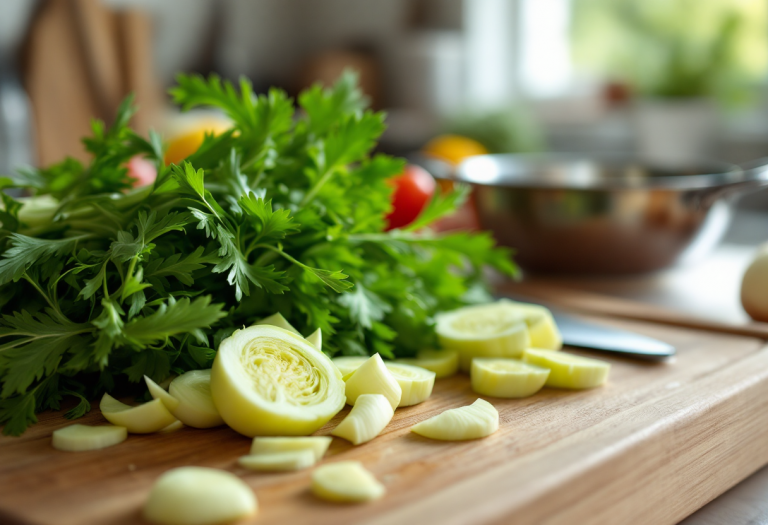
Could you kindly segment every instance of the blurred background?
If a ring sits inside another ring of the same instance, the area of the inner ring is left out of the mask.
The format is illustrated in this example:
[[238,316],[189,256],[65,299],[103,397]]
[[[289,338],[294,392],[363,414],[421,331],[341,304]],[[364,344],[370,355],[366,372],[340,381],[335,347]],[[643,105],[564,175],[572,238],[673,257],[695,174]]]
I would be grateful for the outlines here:
[[[390,127],[381,148],[396,153],[414,152],[440,133],[455,133],[478,141],[490,152],[545,150],[588,151],[642,150],[650,156],[673,162],[704,153],[738,163],[768,154],[768,84],[768,2],[759,0],[364,0],[3,0],[0,4],[0,64],[3,125],[0,146],[0,169],[7,172],[17,163],[50,163],[66,154],[80,156],[79,137],[87,132],[88,120],[94,115],[108,120],[127,91],[136,91],[140,105],[138,128],[157,127],[168,135],[176,125],[163,94],[178,71],[215,72],[228,79],[246,74],[260,91],[277,85],[294,94],[316,80],[332,82],[345,67],[357,69],[375,108],[388,110]],[[684,146],[671,153],[643,135],[670,126],[663,119],[689,125]]]
[[[294,95],[317,80],[331,84],[345,68],[355,69],[374,108],[387,110],[389,127],[378,148],[389,153],[408,156],[420,151],[455,165],[469,156],[483,153],[574,152],[589,155],[622,152],[671,169],[713,159],[742,164],[768,155],[768,0],[36,0],[1,0],[0,5],[0,172],[9,173],[23,164],[46,165],[67,156],[84,157],[80,137],[87,134],[93,116],[109,122],[123,96],[134,91],[140,108],[134,124],[140,131],[159,130],[169,145],[168,161],[181,159],[194,150],[205,132],[227,126],[217,114],[181,114],[171,107],[165,94],[177,71],[216,73],[227,79],[249,76],[258,92],[277,85]],[[730,227],[727,239],[753,243],[768,239],[765,217],[758,212],[768,209],[767,192],[747,191],[738,204],[743,218]]]

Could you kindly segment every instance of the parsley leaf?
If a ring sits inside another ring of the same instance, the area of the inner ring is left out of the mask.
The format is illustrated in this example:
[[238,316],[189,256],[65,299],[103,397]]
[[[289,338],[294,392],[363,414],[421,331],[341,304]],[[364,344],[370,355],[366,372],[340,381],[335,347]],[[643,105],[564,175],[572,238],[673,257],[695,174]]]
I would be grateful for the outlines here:
[[259,240],[271,238],[276,239],[282,239],[288,234],[298,231],[301,226],[294,222],[289,210],[284,209],[273,211],[272,206],[272,201],[257,197],[252,192],[245,196],[241,197],[238,203],[244,212],[254,217],[258,218],[261,226],[258,236]]
[[161,277],[173,277],[177,279],[186,286],[191,286],[194,284],[193,273],[204,268],[206,264],[214,264],[219,262],[219,258],[214,253],[204,254],[204,247],[199,245],[196,249],[184,257],[182,253],[176,253],[164,259],[160,258],[154,259],[148,263],[144,271],[144,275],[148,280]]
[[27,427],[37,422],[36,411],[36,400],[33,392],[29,392],[22,395],[10,398],[0,399],[0,424],[3,424],[3,434],[16,436],[21,434],[25,431]]
[[236,297],[238,301],[242,299],[243,294],[248,295],[250,290],[249,282],[259,287],[263,287],[273,293],[281,293],[288,288],[278,281],[285,273],[275,270],[274,266],[258,267],[249,263],[237,244],[234,234],[218,225],[217,234],[221,247],[218,253],[221,260],[213,269],[214,274],[228,272],[227,281],[230,285],[234,284],[236,289]]
[[141,347],[153,344],[177,334],[190,333],[201,339],[206,339],[201,330],[209,327],[227,314],[222,311],[222,304],[211,304],[211,296],[203,296],[191,301],[187,298],[182,298],[177,301],[171,299],[167,302],[160,304],[159,308],[151,315],[133,320],[124,327],[123,334],[127,341],[136,346]]
[[12,233],[11,238],[12,246],[3,253],[3,258],[0,262],[0,286],[12,281],[18,281],[30,266],[43,263],[53,256],[60,256],[73,251],[76,247],[78,242],[90,238],[86,235],[66,238],[57,240],[39,239],[16,233]]
[[364,328],[371,329],[374,322],[383,320],[385,315],[392,311],[392,306],[360,283],[357,284],[352,292],[340,296],[337,300],[339,303],[349,309],[350,317]]
[[65,354],[73,352],[84,343],[81,334],[92,332],[91,328],[86,325],[58,321],[50,310],[33,315],[23,310],[10,315],[3,315],[0,330],[0,339],[5,341],[0,346],[0,378],[3,384],[0,397],[6,398],[16,393],[23,394],[35,381],[40,380],[56,371]]

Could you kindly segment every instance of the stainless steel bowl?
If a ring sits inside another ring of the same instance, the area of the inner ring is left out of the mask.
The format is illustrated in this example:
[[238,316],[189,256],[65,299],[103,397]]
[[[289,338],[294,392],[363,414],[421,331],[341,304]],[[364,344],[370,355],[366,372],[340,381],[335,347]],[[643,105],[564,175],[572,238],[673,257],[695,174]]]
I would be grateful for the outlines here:
[[748,168],[719,162],[709,162],[688,170],[669,171],[642,164],[626,156],[587,156],[576,154],[527,154],[523,155],[489,155],[469,158],[449,177],[472,185],[477,212],[482,227],[492,231],[499,243],[515,249],[517,262],[526,270],[586,274],[608,274],[648,272],[666,267],[684,258],[702,254],[719,242],[730,220],[730,200],[724,197],[768,185],[768,165],[759,162]]

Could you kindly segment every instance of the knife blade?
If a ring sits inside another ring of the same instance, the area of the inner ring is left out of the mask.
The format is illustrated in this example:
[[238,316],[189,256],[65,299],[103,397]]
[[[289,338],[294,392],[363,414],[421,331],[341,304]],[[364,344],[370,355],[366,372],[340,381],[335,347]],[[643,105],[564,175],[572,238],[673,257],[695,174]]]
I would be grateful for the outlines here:
[[659,340],[629,331],[614,328],[582,320],[563,313],[552,311],[553,316],[563,338],[564,345],[587,349],[614,353],[645,360],[662,360],[675,355],[676,351],[674,346]]
[[586,349],[614,353],[634,358],[646,360],[662,360],[675,355],[676,351],[674,346],[656,339],[632,332],[586,321],[559,311],[551,305],[529,300],[525,297],[506,293],[495,296],[499,298],[504,298],[519,302],[530,304],[539,304],[549,309],[562,336],[564,345]]

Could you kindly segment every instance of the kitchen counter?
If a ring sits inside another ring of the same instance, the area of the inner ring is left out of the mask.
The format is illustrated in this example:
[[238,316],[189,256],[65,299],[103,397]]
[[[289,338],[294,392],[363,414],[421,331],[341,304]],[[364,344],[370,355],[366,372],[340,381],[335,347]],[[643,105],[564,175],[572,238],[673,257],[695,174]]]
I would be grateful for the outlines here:
[[[768,213],[740,210],[736,214],[723,243],[712,253],[696,263],[672,268],[652,275],[632,277],[587,278],[560,277],[546,280],[550,282],[581,290],[663,307],[708,320],[737,324],[746,323],[749,319],[740,304],[740,288],[741,278],[758,245],[768,241]],[[764,467],[684,520],[684,525],[747,524],[768,523],[768,467]]]

